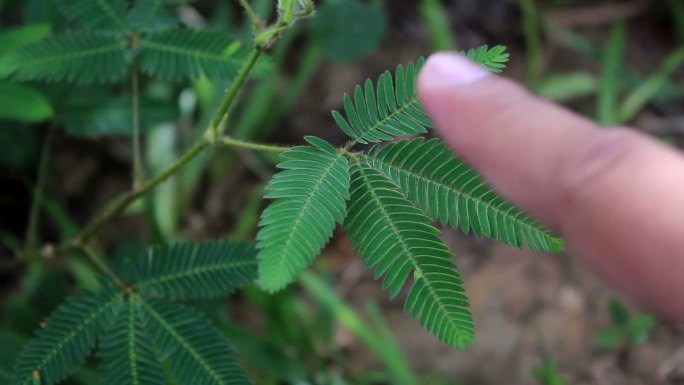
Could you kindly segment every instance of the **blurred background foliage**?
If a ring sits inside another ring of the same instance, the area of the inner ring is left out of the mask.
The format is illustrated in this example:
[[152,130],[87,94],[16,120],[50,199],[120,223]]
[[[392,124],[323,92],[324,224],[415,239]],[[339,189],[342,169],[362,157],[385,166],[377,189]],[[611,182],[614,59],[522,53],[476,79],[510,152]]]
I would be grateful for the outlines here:
[[[627,1],[591,0],[317,0],[317,15],[288,32],[269,53],[253,82],[242,92],[229,132],[237,138],[297,144],[306,133],[338,143],[343,137],[332,126],[329,110],[340,107],[341,95],[366,78],[435,50],[466,49],[484,44],[507,44],[513,58],[507,75],[526,83],[533,92],[569,107],[605,125],[630,124],[675,146],[684,144],[683,70],[684,56],[684,3],[680,0]],[[344,239],[335,239],[315,269],[302,277],[300,284],[270,297],[254,287],[229,300],[192,304],[206,311],[231,341],[257,384],[387,384],[530,383],[536,379],[541,384],[588,383],[684,383],[684,355],[681,331],[671,325],[657,324],[651,316],[631,312],[594,281],[585,287],[586,278],[561,260],[534,259],[561,272],[554,283],[559,296],[537,303],[495,308],[498,319],[479,328],[480,339],[497,338],[496,327],[516,336],[530,325],[538,332],[524,347],[528,360],[509,360],[512,351],[502,339],[491,349],[476,347],[470,362],[461,352],[451,357],[433,338],[419,333],[420,343],[434,348],[415,347],[418,329],[400,330],[390,318],[398,303],[382,303],[379,286],[359,293],[360,282],[373,281],[346,258],[351,252]],[[14,258],[23,250],[44,247],[75,235],[82,223],[110,199],[130,187],[131,98],[129,81],[85,86],[17,80],[7,55],[25,44],[72,29],[52,0],[0,0],[0,323],[0,384],[6,384],[14,355],[49,313],[78,287],[93,289],[99,284],[93,279],[95,268],[76,254],[54,259],[35,258],[25,263]],[[145,245],[192,238],[226,237],[252,239],[261,210],[263,185],[273,173],[274,158],[245,151],[222,150],[203,154],[107,228],[100,240],[99,250],[112,256],[132,255]],[[144,75],[141,79],[141,125],[144,135],[145,171],[151,176],[172,162],[190,144],[211,117],[230,79],[166,80]],[[249,43],[251,28],[233,1],[176,0],[162,23],[229,32],[238,41]],[[574,363],[552,328],[536,327],[538,306],[551,308],[565,322],[583,324],[581,357]],[[453,235],[470,258],[464,265],[474,273],[488,271],[487,264],[510,252],[468,237]],[[567,286],[581,299],[583,316],[569,321],[562,305]],[[72,384],[94,384],[98,382],[95,360],[67,381]],[[274,0],[252,0],[255,9],[264,19],[273,19]],[[520,307],[533,314],[517,322],[528,326],[507,327]],[[45,184],[44,193],[35,200],[34,185]],[[462,362],[451,366],[442,356]],[[26,233],[34,221],[36,234]]]

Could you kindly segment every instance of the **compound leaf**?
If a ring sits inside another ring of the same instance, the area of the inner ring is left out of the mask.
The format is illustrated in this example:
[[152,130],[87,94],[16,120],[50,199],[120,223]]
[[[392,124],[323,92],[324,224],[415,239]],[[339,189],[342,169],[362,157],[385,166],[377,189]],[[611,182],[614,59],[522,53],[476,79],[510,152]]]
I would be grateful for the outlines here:
[[377,142],[389,140],[396,136],[423,133],[432,126],[423,108],[418,101],[415,86],[417,74],[425,62],[421,57],[416,64],[412,63],[408,64],[405,71],[404,66],[398,65],[394,78],[388,70],[378,78],[377,87],[368,79],[363,88],[357,85],[353,98],[345,93],[344,100],[346,119],[338,111],[333,111],[333,117],[338,125],[346,134],[359,143]]
[[123,40],[101,33],[81,31],[48,38],[25,45],[10,54],[6,59],[13,65],[14,77],[20,80],[39,80],[52,82],[61,81],[74,82],[82,84],[98,82],[114,82],[122,80],[127,73],[126,44]]
[[142,49],[140,64],[142,71],[148,74],[171,80],[180,80],[186,78],[197,78],[203,76],[212,79],[231,79],[236,76],[247,56],[248,50],[228,34],[222,32],[210,30],[175,29],[148,35],[141,42]]
[[471,231],[478,236],[485,236],[518,247],[526,246],[533,250],[556,252],[563,250],[562,240],[540,225],[522,211],[503,198],[486,183],[477,172],[459,158],[455,157],[445,144],[435,139],[426,141],[422,137],[381,146],[374,146],[366,157],[370,165],[392,181],[418,206],[430,217],[456,228],[460,227],[465,233]]
[[213,298],[231,294],[235,289],[255,280],[257,267],[256,252],[253,246],[246,242],[223,240],[208,240],[210,241],[178,243],[151,248],[141,254],[133,261],[131,266],[136,286],[142,294],[179,299]]
[[69,20],[86,29],[121,33],[128,31],[128,24],[126,21],[126,12],[128,4],[127,0],[71,0],[67,1],[59,0],[55,0],[59,9]]
[[491,72],[496,73],[500,73],[506,68],[506,64],[509,60],[509,55],[506,51],[506,47],[500,45],[490,48],[486,45],[484,45],[475,49],[471,49],[466,52],[461,52],[473,61],[479,64]]
[[46,320],[44,327],[37,332],[37,338],[31,340],[19,356],[15,365],[13,385],[33,385],[34,371],[40,375],[43,385],[50,385],[59,381],[82,364],[85,358],[94,346],[98,336],[117,315],[123,304],[122,294],[116,289],[111,287],[106,287],[101,294],[86,294],[80,297],[71,297],[55,311],[53,315]]
[[146,329],[158,350],[168,355],[167,359],[169,363],[168,368],[171,376],[180,384],[213,385],[236,385],[251,384],[236,358],[235,354],[224,337],[214,329],[212,325],[201,315],[196,311],[180,304],[168,303],[152,299],[140,299],[140,307]]
[[375,268],[376,278],[384,275],[383,288],[389,289],[392,297],[400,291],[412,273],[414,282],[409,292],[404,309],[425,328],[445,343],[455,347],[463,348],[473,342],[474,327],[462,281],[452,260],[453,256],[439,236],[439,231],[430,225],[431,220],[411,204],[388,179],[365,163],[352,164],[351,177],[351,197],[347,216],[344,225],[353,244],[369,267]]
[[[423,107],[418,100],[416,92],[416,80],[419,72],[426,61],[421,57],[416,63],[409,63],[405,68],[399,64],[396,70],[394,76],[388,71],[381,75],[375,86],[370,80],[366,80],[364,87],[356,86],[353,98],[345,93],[344,102],[346,118],[336,111],[332,112],[334,119],[340,128],[357,143],[362,143],[387,141],[397,136],[424,133],[433,126]],[[486,45],[477,49],[461,53],[492,72],[501,72],[509,58],[505,47],[499,46],[489,49]]]
[[104,370],[103,385],[163,385],[167,384],[161,364],[152,350],[150,342],[145,332],[139,312],[139,301],[137,297],[131,297],[126,303],[122,311],[101,340],[99,354],[102,359],[102,366]]
[[346,200],[349,196],[349,165],[347,159],[331,145],[320,139],[313,137],[306,137],[311,146],[296,146],[281,155],[286,160],[277,166],[285,170],[277,174],[268,185],[266,198],[276,199],[263,212],[257,237],[257,244],[259,264],[259,281],[262,287],[271,292],[279,290],[295,279],[298,275],[318,254],[332,235],[336,222],[342,223],[345,215]]
[[128,14],[128,21],[132,29],[147,32],[156,32],[176,27],[178,24],[178,18],[169,10],[169,6],[179,3],[179,0],[136,0]]
[[0,47],[2,47],[2,52],[0,52],[0,77],[4,77],[13,72],[16,66],[9,62],[5,58],[9,53],[24,45],[45,38],[50,32],[50,24],[30,24],[23,26],[13,28],[0,32]]

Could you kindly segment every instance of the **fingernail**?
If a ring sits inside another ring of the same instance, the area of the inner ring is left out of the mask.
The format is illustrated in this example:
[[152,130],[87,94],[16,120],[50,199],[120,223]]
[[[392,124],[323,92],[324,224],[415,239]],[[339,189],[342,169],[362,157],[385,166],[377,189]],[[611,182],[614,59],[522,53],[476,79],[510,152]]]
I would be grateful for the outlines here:
[[422,80],[431,83],[436,83],[444,85],[463,85],[475,82],[489,75],[489,72],[462,55],[453,53],[441,52],[436,53],[429,57],[421,72]]

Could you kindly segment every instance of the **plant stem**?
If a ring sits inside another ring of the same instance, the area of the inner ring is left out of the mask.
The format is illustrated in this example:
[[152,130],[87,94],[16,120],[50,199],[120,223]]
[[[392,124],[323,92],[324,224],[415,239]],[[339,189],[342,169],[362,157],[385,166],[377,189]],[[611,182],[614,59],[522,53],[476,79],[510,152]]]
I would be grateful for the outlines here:
[[530,89],[537,92],[540,82],[542,67],[541,42],[540,36],[539,18],[536,6],[534,0],[519,0],[519,6],[522,14],[527,52],[528,71],[527,76],[527,84]]
[[82,245],[86,243],[93,235],[97,233],[104,224],[113,217],[124,211],[129,205],[161,183],[171,176],[211,144],[204,138],[196,143],[170,166],[152,179],[144,183],[139,189],[130,191],[113,204],[108,206],[88,224],[77,239],[76,243]]
[[608,126],[618,123],[617,99],[619,95],[621,78],[624,69],[622,60],[624,52],[626,36],[626,30],[625,23],[621,21],[613,24],[608,44],[603,58],[602,69],[602,80],[597,101],[597,119],[600,124]]
[[126,283],[117,275],[113,272],[105,261],[93,250],[89,247],[85,246],[82,249],[83,252],[93,264],[97,266],[103,273],[111,276],[114,280],[117,285],[126,292],[130,291],[130,289]]
[[619,110],[618,119],[621,124],[630,120],[650,101],[654,98],[662,87],[667,83],[670,78],[684,63],[684,45],[682,45],[667,57],[659,70],[645,79],[643,83],[636,88],[626,97]]
[[262,21],[246,0],[239,0],[240,5],[241,5],[258,34],[264,29],[264,24]]
[[241,148],[264,152],[268,152],[281,153],[285,151],[289,150],[289,147],[256,143],[235,139],[230,137],[224,136],[217,143],[230,147]]
[[[137,57],[132,60],[131,67],[131,84],[132,106],[132,138],[133,160],[133,173],[132,177],[133,183],[133,189],[138,189],[144,180],[142,160],[142,154],[140,142],[140,101],[139,78],[139,65]],[[139,45],[140,36],[138,32],[133,32],[130,36],[130,49],[135,50]]]
[[423,22],[429,34],[433,50],[454,50],[456,46],[455,38],[449,24],[448,16],[444,7],[439,0],[422,0],[419,8]]
[[263,52],[261,48],[255,47],[233,83],[227,93],[211,123],[209,131],[213,138],[218,138],[222,132],[221,123],[227,120],[228,111],[235,99],[238,92],[246,80],[249,74],[260,57]]
[[131,86],[132,90],[132,136],[133,158],[134,167],[133,174],[133,189],[139,188],[142,183],[144,177],[143,174],[142,157],[140,139],[140,110],[139,79],[138,62],[134,58],[132,66]]
[[40,208],[42,204],[44,187],[47,177],[47,171],[49,163],[50,151],[55,130],[53,126],[50,126],[47,131],[42,146],[38,171],[36,182],[34,186],[31,206],[29,215],[29,219],[25,241],[26,250],[32,250],[35,246],[38,228]]

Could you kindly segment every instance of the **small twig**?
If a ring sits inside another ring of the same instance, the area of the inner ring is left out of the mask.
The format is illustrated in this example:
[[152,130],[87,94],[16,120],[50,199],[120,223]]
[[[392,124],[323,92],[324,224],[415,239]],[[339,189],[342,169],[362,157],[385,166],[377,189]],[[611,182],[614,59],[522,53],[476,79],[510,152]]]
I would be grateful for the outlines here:
[[238,93],[251,71],[263,52],[261,48],[255,46],[247,61],[239,73],[236,79],[227,93],[211,123],[208,132],[214,139],[218,138],[223,131],[222,122],[226,121],[228,117],[228,112]]
[[[133,158],[134,167],[133,172],[133,189],[139,188],[144,179],[142,160],[142,154],[140,140],[140,106],[139,83],[139,68],[137,59],[133,60],[131,71],[132,73],[131,79],[132,97],[132,136]],[[134,42],[136,39],[134,36]]]
[[[43,192],[47,177],[47,170],[49,165],[50,153],[53,138],[55,129],[54,126],[50,126],[48,129],[44,139],[41,151],[40,160],[36,182],[33,191],[32,201],[29,215],[29,219],[25,241],[25,246],[27,250],[32,250],[35,246],[39,222],[39,215],[43,197]],[[29,255],[30,253],[25,254]]]
[[281,153],[285,151],[289,150],[289,147],[280,146],[276,145],[268,145],[259,143],[255,143],[247,141],[237,139],[227,136],[222,136],[216,143],[230,147],[248,149],[263,152],[268,152]]
[[263,31],[265,27],[264,23],[252,8],[246,0],[239,0],[240,5],[241,5],[248,17],[255,29],[257,34]]
[[126,292],[129,292],[130,290],[129,286],[117,275],[111,270],[109,266],[100,256],[100,255],[89,247],[84,245],[81,249],[91,262],[97,266],[103,273],[111,276],[119,287]]
[[130,191],[123,196],[115,203],[107,207],[88,224],[77,238],[76,244],[84,244],[94,235],[98,232],[105,223],[125,210],[131,204],[174,174],[196,156],[209,146],[209,142],[204,138],[196,143],[184,154],[171,165],[155,177],[145,183],[136,190]]

